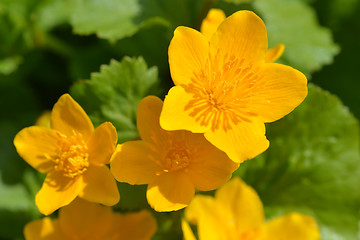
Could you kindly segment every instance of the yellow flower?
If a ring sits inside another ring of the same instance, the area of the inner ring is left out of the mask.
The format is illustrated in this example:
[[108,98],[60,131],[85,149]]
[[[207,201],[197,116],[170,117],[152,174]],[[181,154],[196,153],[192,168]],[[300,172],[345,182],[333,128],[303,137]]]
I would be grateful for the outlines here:
[[29,127],[22,130],[17,134],[14,140],[14,144],[20,156],[30,165],[42,173],[47,174],[42,187],[36,196],[35,201],[38,208],[41,213],[48,215],[57,209],[68,204],[78,196],[89,201],[101,203],[107,205],[115,205],[119,200],[119,195],[116,182],[108,168],[105,164],[108,164],[111,156],[115,149],[117,141],[117,134],[115,129],[112,124],[108,122],[104,123],[94,130],[93,124],[80,105],[73,100],[68,94],[63,94],[56,103],[51,113],[51,128],[36,126]]
[[[234,178],[216,191],[215,197],[197,195],[185,211],[186,218],[192,223],[198,225],[198,235],[200,240],[302,240],[319,240],[320,236],[319,229],[314,219],[310,216],[294,212],[286,215],[274,218],[267,222],[264,219],[264,211],[262,203],[254,189],[247,185],[239,178]],[[187,223],[183,219],[182,226],[185,240],[192,240],[196,239]]]
[[59,217],[55,219],[48,217],[28,223],[24,229],[25,240],[65,240],[69,239],[78,240],[116,240],[120,239],[133,240],[149,240],[155,232],[157,227],[156,221],[153,216],[149,212],[145,210],[135,213],[120,214],[112,211],[111,208],[82,200],[78,198],[70,204],[59,210]]
[[166,131],[162,129],[159,124],[159,118],[163,103],[159,98],[150,95],[139,102],[137,112],[137,126],[142,140],[126,142],[118,147],[111,160],[111,171],[116,179],[121,182],[126,182],[130,184],[148,184],[147,195],[147,200],[151,207],[158,211],[174,211],[183,208],[189,204],[193,197],[195,192],[195,188],[202,191],[206,191],[215,189],[226,182],[238,165],[229,159],[224,152],[221,151],[206,141],[202,134],[196,134],[186,131]]
[[[200,30],[202,34],[203,34],[210,40],[212,36],[216,31],[219,26],[226,18],[225,13],[220,9],[210,9],[207,16],[206,17],[203,21]],[[270,49],[266,52],[265,61],[268,62],[273,62],[277,60],[282,54],[284,51],[285,47],[283,44],[279,44],[274,47]]]
[[175,30],[174,35],[169,47],[169,60],[171,75],[176,86],[172,87],[165,99],[160,119],[160,125],[166,130],[188,130],[194,133],[204,133],[205,138],[214,145],[226,153],[234,161],[240,163],[247,159],[251,159],[267,149],[270,144],[265,136],[265,123],[277,120],[290,112],[301,103],[307,94],[307,81],[305,76],[300,72],[288,66],[275,63],[267,62],[266,58],[268,47],[266,28],[262,20],[255,13],[248,11],[239,11],[224,20],[210,38],[193,29],[185,27],[179,27]]

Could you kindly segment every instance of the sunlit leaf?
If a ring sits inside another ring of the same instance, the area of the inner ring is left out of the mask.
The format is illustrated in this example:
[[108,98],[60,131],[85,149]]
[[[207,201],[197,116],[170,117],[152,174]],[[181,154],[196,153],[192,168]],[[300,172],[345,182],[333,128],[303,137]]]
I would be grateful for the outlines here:
[[332,63],[335,55],[339,52],[339,48],[333,41],[331,33],[328,29],[320,26],[317,20],[316,15],[313,9],[301,0],[254,0],[254,9],[262,16],[268,30],[269,46],[272,47],[280,43],[285,44],[285,51],[282,58],[283,62],[302,71],[307,75],[322,68],[322,66]]
[[[268,208],[272,208],[306,212],[314,215],[322,227],[322,235],[332,231],[345,239],[355,239],[360,218],[360,193],[357,188],[360,184],[360,173],[359,126],[358,122],[338,98],[310,84],[308,97],[295,111],[283,119],[268,125],[268,131],[267,135],[270,141],[270,148],[262,155],[241,165],[238,172],[246,181],[257,189],[264,203]],[[273,211],[275,215],[280,211]],[[331,239],[324,236],[324,239]]]
[[144,97],[152,93],[152,89],[158,82],[156,67],[148,68],[145,62],[141,57],[137,59],[125,57],[121,62],[112,59],[109,65],[103,65],[100,70],[100,73],[93,73],[90,80],[79,82],[72,87],[71,92],[75,99],[81,104],[92,119],[95,125],[97,125],[105,121],[111,121],[117,129],[120,143],[121,142],[138,137],[136,125],[136,111],[138,102]]
[[138,28],[138,24],[135,23],[135,17],[139,14],[140,8],[137,1],[131,0],[72,0],[70,6],[72,10],[70,21],[73,27],[74,32],[82,35],[97,34],[98,37],[113,41],[131,35],[136,32]]
[[0,74],[8,75],[17,70],[17,69],[19,65],[22,61],[22,57],[20,56],[13,56],[8,58],[2,59],[0,61]]
[[222,0],[225,2],[237,4],[249,3],[253,0]]

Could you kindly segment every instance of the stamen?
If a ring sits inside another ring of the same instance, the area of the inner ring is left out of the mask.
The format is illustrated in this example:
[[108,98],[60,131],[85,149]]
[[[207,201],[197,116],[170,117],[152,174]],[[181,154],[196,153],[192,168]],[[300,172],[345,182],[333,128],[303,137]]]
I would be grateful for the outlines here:
[[162,147],[163,151],[160,155],[160,161],[156,162],[164,169],[160,172],[155,174],[160,175],[163,173],[181,170],[182,169],[186,172],[186,167],[190,164],[193,154],[198,150],[197,146],[187,144],[187,136],[185,131],[181,131],[164,132],[166,141],[163,142]]
[[89,165],[88,158],[88,148],[81,134],[77,132],[73,131],[73,136],[68,137],[58,132],[58,151],[56,156],[43,155],[48,159],[51,159],[55,164],[54,170],[62,172],[64,176],[68,177],[73,178],[82,174],[86,171]]
[[262,78],[258,73],[259,69],[251,65],[245,65],[245,59],[240,59],[233,55],[229,56],[226,54],[223,56],[216,52],[215,56],[210,56],[203,69],[199,72],[194,74],[196,79],[192,79],[193,83],[183,87],[189,92],[194,94],[194,99],[186,110],[190,110],[190,116],[194,117],[202,126],[211,123],[213,130],[222,127],[226,131],[230,124],[236,124],[242,121],[251,122],[251,118],[257,115],[249,111],[249,107],[252,103],[252,98],[257,95],[258,88],[264,85]]

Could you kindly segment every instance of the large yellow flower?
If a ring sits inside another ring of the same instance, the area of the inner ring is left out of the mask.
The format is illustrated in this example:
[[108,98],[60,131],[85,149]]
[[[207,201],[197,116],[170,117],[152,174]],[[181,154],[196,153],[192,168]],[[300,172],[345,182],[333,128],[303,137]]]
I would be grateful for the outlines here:
[[58,219],[53,219],[48,217],[28,223],[24,229],[25,240],[117,240],[121,239],[132,240],[149,240],[155,232],[157,227],[155,219],[149,212],[145,210],[135,213],[122,214],[114,212],[108,207],[101,206],[95,203],[91,203],[77,198],[75,201],[61,209],[60,209]]
[[[198,225],[198,235],[200,240],[296,240],[319,240],[320,236],[319,229],[314,219],[310,216],[294,212],[286,215],[274,218],[267,222],[264,219],[264,211],[262,203],[254,189],[247,185],[239,178],[234,178],[216,191],[215,197],[197,195],[185,211],[186,218],[192,223]],[[187,223],[183,220],[182,225],[185,240],[194,240],[196,239]]]
[[307,94],[307,81],[305,76],[300,72],[288,66],[275,63],[267,62],[266,58],[268,47],[266,28],[262,20],[255,13],[248,11],[239,11],[224,20],[210,38],[193,29],[185,27],[179,27],[175,30],[174,35],[169,47],[169,60],[171,75],[176,86],[172,87],[164,101],[164,105],[160,119],[161,126],[166,130],[188,130],[195,133],[204,133],[205,138],[214,145],[225,152],[234,161],[240,163],[247,159],[253,158],[268,148],[269,143],[265,136],[265,122],[271,122],[277,120],[292,111],[297,105],[301,103]]
[[42,187],[36,196],[35,201],[40,212],[47,215],[59,208],[68,204],[78,196],[87,200],[100,203],[107,205],[115,205],[119,200],[119,195],[116,182],[108,168],[105,164],[109,163],[111,155],[115,150],[117,139],[117,134],[115,129],[112,124],[108,122],[104,123],[94,130],[93,124],[80,105],[73,100],[69,94],[63,94],[56,103],[51,113],[51,128],[36,126],[29,127],[22,130],[17,134],[14,140],[14,144],[20,156],[29,164],[40,172],[47,174]]
[[226,182],[238,165],[229,159],[226,154],[209,143],[202,134],[194,134],[188,131],[166,131],[162,129],[159,124],[159,118],[163,103],[159,98],[150,95],[139,102],[137,112],[137,126],[142,140],[126,142],[118,147],[111,160],[111,171],[116,179],[121,182],[126,182],[130,184],[148,184],[147,197],[150,206],[157,211],[174,211],[183,208],[189,204],[195,193],[195,188],[199,190],[206,191],[215,189]]

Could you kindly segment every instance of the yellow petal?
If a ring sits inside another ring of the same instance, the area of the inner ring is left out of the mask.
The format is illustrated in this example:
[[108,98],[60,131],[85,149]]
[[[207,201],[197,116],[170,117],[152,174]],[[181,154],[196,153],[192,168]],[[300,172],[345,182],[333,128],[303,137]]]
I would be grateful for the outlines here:
[[180,85],[192,83],[196,82],[196,78],[195,75],[199,73],[205,65],[208,58],[208,52],[209,46],[208,39],[204,35],[197,31],[193,29],[181,26],[177,28],[174,32],[174,36],[171,41],[168,52],[169,60],[170,72],[175,85]]
[[182,220],[181,224],[184,238],[182,239],[187,240],[196,240],[195,236],[190,227],[188,223],[183,219]]
[[157,157],[150,147],[149,144],[144,141],[130,141],[120,145],[119,145],[115,153],[112,158],[110,166],[111,166],[111,171],[116,180],[120,182],[126,182],[130,184],[147,184],[151,182],[156,177],[156,173],[164,170],[152,160],[156,159],[161,157]]
[[89,151],[89,161],[93,164],[106,164],[110,163],[110,159],[116,148],[116,144],[118,139],[116,130],[114,126],[109,122],[105,122],[96,128],[94,132],[91,136],[87,144]]
[[90,165],[86,172],[81,176],[82,188],[78,196],[89,201],[103,204],[108,206],[112,206],[118,202],[120,198],[116,182],[107,166],[103,165],[104,166],[98,166]]
[[226,153],[229,157],[229,158],[235,162],[240,163],[248,159],[252,159],[267,149],[269,145],[269,143],[265,136],[265,128],[264,124],[255,119],[251,122],[247,122],[243,121],[236,125],[229,121],[229,128],[225,129],[221,127],[217,129],[211,130],[205,133],[204,135],[207,140],[218,148]]
[[266,52],[266,59],[265,61],[269,63],[274,62],[280,58],[284,51],[285,47],[285,45],[283,44],[279,44],[274,47],[270,49]]
[[158,97],[152,96],[148,96],[143,99],[138,103],[137,110],[137,126],[141,139],[151,142],[156,142],[162,139],[162,132],[165,132],[161,128],[159,123],[159,119],[163,104],[163,103]]
[[211,38],[214,32],[216,32],[217,29],[220,24],[224,21],[226,17],[224,12],[220,9],[210,9],[206,17],[203,21],[200,28],[201,32],[202,33],[209,39]]
[[307,79],[301,72],[288,66],[275,63],[270,63],[263,65],[258,74],[260,76],[260,80],[256,82],[254,89],[256,89],[253,96],[250,98],[251,104],[249,104],[248,110],[259,115],[260,119],[265,122],[270,122],[275,121],[289,113],[303,101],[307,94]]
[[[218,205],[215,201],[210,201],[210,197],[204,196],[196,196],[190,205],[192,208],[191,212],[193,214],[197,213],[197,216],[193,216],[193,221],[196,217],[196,219],[198,230],[198,235],[200,240],[204,239],[208,240],[231,239],[235,239],[230,237],[229,233],[231,233],[233,229],[229,228],[228,224],[227,219],[223,217],[224,213],[222,205]],[[186,216],[192,216],[186,210]]]
[[210,210],[208,209],[213,209],[217,207],[215,204],[215,200],[213,197],[204,195],[196,195],[193,199],[189,205],[185,210],[185,214],[186,218],[190,223],[194,224],[198,224],[200,216],[205,214]]
[[78,198],[73,201],[73,202],[66,206],[60,209],[59,214],[59,222],[62,229],[69,239],[101,239],[101,235],[103,238],[110,230],[112,223],[113,225],[112,218],[113,213],[111,208],[102,206],[98,204],[89,202]]
[[26,224],[24,228],[24,235],[26,240],[61,240],[65,239],[65,236],[63,235],[61,230],[59,224],[58,220],[52,219],[49,217],[45,217],[45,218],[38,220],[36,220]]
[[49,158],[49,157],[57,154],[57,132],[53,130],[44,127],[32,126],[22,130],[15,136],[14,140],[14,144],[18,153],[26,162],[39,171],[43,173],[47,173],[53,168],[54,164]]
[[201,191],[208,191],[213,190],[217,188],[226,182],[231,178],[233,172],[238,168],[238,164],[229,159],[229,158],[225,153],[206,141],[206,138],[201,138],[204,140],[197,144],[198,151],[191,164],[187,168],[187,174],[191,180],[194,184],[195,188]]
[[198,119],[195,114],[198,112],[197,107],[197,100],[193,98],[193,94],[186,92],[184,88],[179,86],[175,86],[170,89],[167,96],[165,98],[163,108],[160,117],[160,124],[162,128],[169,131],[174,130],[188,130],[194,133],[204,133],[210,128],[209,123],[202,121],[201,115]]
[[185,207],[189,204],[195,193],[194,184],[189,180],[187,176],[180,171],[173,171],[175,172],[164,173],[156,177],[153,182],[148,185],[147,195],[147,199],[150,206],[156,211],[160,212],[171,211],[175,211],[181,209]]
[[149,240],[155,233],[157,228],[157,224],[155,219],[149,211],[145,210],[141,210],[140,212],[133,213],[121,214],[117,213],[113,215],[114,223],[113,231],[113,235],[118,237],[114,239],[138,240]]
[[229,236],[231,230],[229,230],[225,227],[227,227],[221,218],[219,214],[218,209],[209,209],[206,213],[206,214],[199,216],[198,231],[198,235],[200,240],[204,239],[209,240],[230,239],[236,239]]
[[51,115],[51,127],[56,130],[57,130],[67,136],[71,136],[74,135],[74,130],[83,135],[84,139],[88,139],[90,137],[94,130],[93,124],[85,112],[80,105],[76,102],[74,100],[69,94],[62,95],[54,106]]
[[41,213],[48,215],[61,207],[67,205],[75,199],[78,194],[80,190],[80,183],[78,178],[71,178],[64,176],[61,172],[51,171],[46,177],[43,184],[41,190],[36,194],[35,201],[36,205]]
[[265,60],[265,55],[268,48],[268,44],[266,28],[262,20],[254,13],[250,11],[238,11],[233,14],[224,20],[213,35],[210,41],[210,52],[212,57],[214,57],[218,54],[222,54],[222,57],[227,56],[230,58],[234,57],[243,62],[244,67],[245,66],[262,64]]
[[305,215],[297,213],[291,213],[284,216],[278,217],[273,219],[266,223],[267,236],[267,240],[290,240],[288,239],[295,240],[320,240],[320,232],[315,220],[310,216]]
[[233,223],[234,227],[240,232],[245,232],[249,230],[255,229],[259,227],[263,224],[264,220],[264,212],[262,202],[257,194],[254,189],[244,183],[241,179],[236,177],[220,188],[216,192],[215,198],[217,203],[221,205],[223,208],[222,212],[225,219],[221,219],[225,222]]

